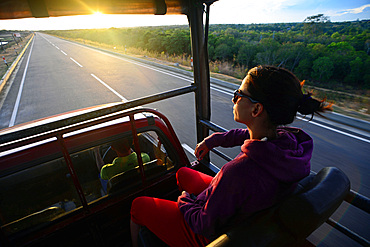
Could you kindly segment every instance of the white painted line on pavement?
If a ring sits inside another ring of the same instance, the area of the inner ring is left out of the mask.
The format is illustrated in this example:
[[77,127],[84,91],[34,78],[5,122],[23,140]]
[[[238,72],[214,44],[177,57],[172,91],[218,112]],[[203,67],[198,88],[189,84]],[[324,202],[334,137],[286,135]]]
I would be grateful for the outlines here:
[[90,75],[93,77],[106,87],[116,95],[124,102],[125,102],[129,101],[121,95],[107,84],[99,78],[93,74]]
[[136,65],[150,69],[154,71],[160,72],[160,73],[172,76],[179,79],[189,82],[193,82],[193,79],[180,74],[174,73],[176,72],[171,72],[153,67],[149,65],[127,59],[113,55],[105,53],[101,51],[97,51],[106,55],[122,60]]
[[22,78],[18,93],[15,104],[12,114],[9,124],[9,128],[10,127],[14,126],[16,117],[18,110],[20,102],[23,89],[26,76],[30,59],[32,52],[34,43],[34,39],[32,42],[32,44],[27,61]]
[[233,90],[231,93],[231,91],[229,92],[224,89],[218,88],[220,87],[215,86],[211,85],[213,86],[210,86],[211,89],[225,94],[229,95],[233,97]]
[[182,75],[172,72],[170,72],[154,67],[138,62],[123,58],[116,55],[114,55],[88,47],[68,41],[65,41],[77,46],[83,47],[83,48],[92,50],[96,52],[102,53],[102,54],[116,58],[133,64],[150,69],[158,72],[172,76],[189,82],[193,82],[193,79],[185,76],[186,75]]
[[307,122],[318,126],[332,131],[336,132],[340,134],[346,135],[346,136],[354,138],[365,142],[370,143],[370,140],[353,135],[336,129],[320,124],[301,117],[296,116],[296,118]]
[[80,64],[75,60],[71,57],[69,58],[79,66],[82,67],[84,67]]
[[131,63],[136,65],[150,69],[154,71],[160,72],[160,73],[172,76],[185,81],[193,83],[193,79],[191,79],[182,75],[171,72],[170,72],[153,67],[139,62],[134,62],[130,60],[122,58],[118,58],[120,59]]
[[[181,75],[177,74],[172,73],[174,72],[169,72],[156,68],[147,65],[139,62],[134,62],[131,60],[123,58],[101,51],[91,48],[82,45],[67,41],[68,42],[75,45],[80,46],[84,48],[93,50],[109,56],[123,60],[152,70],[165,74],[184,80],[189,82],[193,82],[193,80]],[[370,140],[365,139],[345,132],[326,126],[312,121],[307,122],[313,124],[314,124],[323,128],[351,137],[365,142],[370,143]],[[227,94],[232,96],[233,94],[232,92],[228,92],[221,88],[213,85],[211,88],[212,89],[219,92]],[[112,92],[118,93],[112,89],[113,90]],[[302,119],[303,120],[302,118],[297,117],[298,119]],[[110,88],[107,84],[106,86]],[[121,97],[123,96],[118,96]]]
[[61,52],[65,55],[67,55],[67,53],[65,53],[65,52],[61,50]]

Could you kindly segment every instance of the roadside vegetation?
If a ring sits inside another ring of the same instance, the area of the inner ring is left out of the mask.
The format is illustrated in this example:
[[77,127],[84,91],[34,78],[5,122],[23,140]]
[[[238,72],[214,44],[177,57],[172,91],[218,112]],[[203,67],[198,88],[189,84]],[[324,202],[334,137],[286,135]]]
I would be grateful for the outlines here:
[[[347,22],[330,22],[328,17],[321,15],[307,17],[303,23],[295,23],[235,25],[210,25],[209,32],[209,49],[210,69],[213,76],[235,82],[243,78],[249,69],[259,64],[271,64],[284,67],[292,71],[302,79],[306,80],[306,90],[313,90],[318,97],[325,96],[337,106],[344,110],[352,110],[355,115],[368,113],[370,102],[370,20]],[[116,28],[105,29],[53,31],[45,32],[58,36],[75,40],[83,43],[102,47],[131,55],[141,56],[145,58],[154,58],[172,63],[190,69],[191,61],[190,33],[187,26],[162,26],[158,27]]]
[[[259,64],[270,64],[284,67],[294,72],[301,79],[306,81],[305,86],[306,90],[313,90],[318,97],[326,97],[337,106],[336,110],[369,119],[370,93],[370,20],[347,22],[330,22],[329,17],[320,14],[306,18],[303,23],[256,24],[210,25],[209,32],[209,57],[212,76],[239,84],[249,69]],[[188,26],[162,26],[154,27],[96,29],[44,31],[46,33],[124,54],[167,63],[191,70],[191,58],[190,35]]]
[[[0,60],[1,58],[0,65],[0,81],[13,62],[17,57],[27,43],[31,36],[31,32],[2,30],[0,30]],[[14,37],[14,33],[20,34],[20,37]]]

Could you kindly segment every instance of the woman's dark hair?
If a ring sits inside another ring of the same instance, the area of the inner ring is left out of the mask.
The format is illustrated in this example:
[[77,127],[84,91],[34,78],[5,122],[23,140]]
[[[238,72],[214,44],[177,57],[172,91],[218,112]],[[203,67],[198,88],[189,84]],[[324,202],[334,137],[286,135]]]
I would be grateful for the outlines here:
[[327,105],[324,100],[320,101],[312,98],[311,93],[303,94],[301,89],[305,81],[301,82],[293,73],[286,69],[278,67],[265,65],[263,66],[258,66],[249,70],[245,82],[247,85],[247,89],[253,98],[262,103],[266,110],[272,123],[275,125],[282,125],[292,123],[294,120],[296,113],[299,112],[304,115],[312,114],[325,111],[326,110],[331,110],[331,104]]

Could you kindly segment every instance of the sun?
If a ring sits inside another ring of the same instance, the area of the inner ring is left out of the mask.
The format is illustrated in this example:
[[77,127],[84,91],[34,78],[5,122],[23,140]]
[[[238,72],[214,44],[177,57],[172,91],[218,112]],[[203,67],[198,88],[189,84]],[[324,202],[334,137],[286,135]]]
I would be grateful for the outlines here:
[[111,15],[103,14],[102,12],[98,11],[97,11],[92,14],[85,17],[85,20],[91,28],[106,28],[111,26],[109,25],[112,25]]
[[104,14],[102,12],[98,11],[94,12],[92,15],[92,16],[101,17],[99,16],[104,16]]

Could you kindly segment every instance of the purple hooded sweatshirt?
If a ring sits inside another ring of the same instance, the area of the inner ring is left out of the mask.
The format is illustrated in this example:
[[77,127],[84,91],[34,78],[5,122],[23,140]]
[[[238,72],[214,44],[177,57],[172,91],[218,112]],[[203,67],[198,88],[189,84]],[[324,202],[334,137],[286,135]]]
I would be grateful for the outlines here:
[[258,211],[268,208],[287,196],[294,190],[298,181],[310,174],[310,163],[313,147],[313,140],[309,135],[300,129],[292,128],[278,128],[278,138],[270,141],[250,140],[248,130],[244,129],[236,129],[223,133],[215,133],[205,139],[205,143],[209,149],[219,146],[226,147],[241,145],[241,153],[233,160],[225,164],[206,189],[194,200],[187,193],[180,196],[176,202],[186,221],[194,232],[202,235],[212,240],[232,225]]

